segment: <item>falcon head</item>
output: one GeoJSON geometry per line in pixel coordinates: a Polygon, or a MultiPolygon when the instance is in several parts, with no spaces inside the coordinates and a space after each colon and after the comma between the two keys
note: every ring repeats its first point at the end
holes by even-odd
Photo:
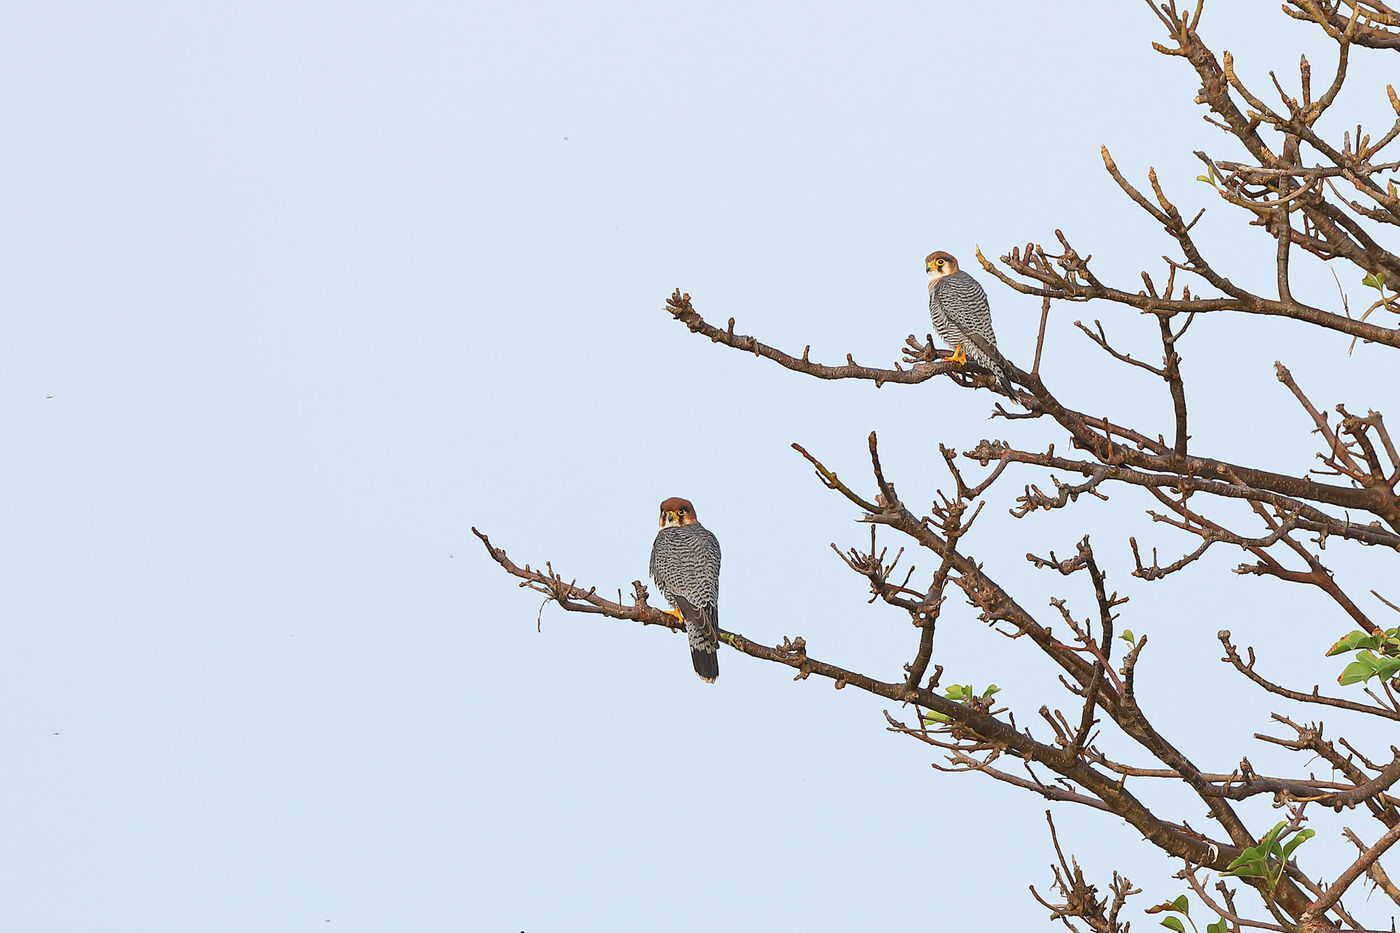
{"type": "Polygon", "coordinates": [[[957,272],[959,268],[957,260],[947,252],[940,251],[930,254],[926,259],[926,269],[928,276],[929,287],[931,288],[936,281],[947,275],[957,272]]]}
{"type": "Polygon", "coordinates": [[[697,521],[694,507],[690,501],[679,497],[672,497],[663,501],[660,506],[659,528],[674,527],[692,524],[697,521]]]}

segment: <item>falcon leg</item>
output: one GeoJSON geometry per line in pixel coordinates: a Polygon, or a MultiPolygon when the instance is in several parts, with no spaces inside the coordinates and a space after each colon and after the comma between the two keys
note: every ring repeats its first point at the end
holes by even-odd
{"type": "Polygon", "coordinates": [[[960,366],[965,365],[968,360],[962,344],[959,344],[952,354],[948,358],[948,360],[960,366]]]}

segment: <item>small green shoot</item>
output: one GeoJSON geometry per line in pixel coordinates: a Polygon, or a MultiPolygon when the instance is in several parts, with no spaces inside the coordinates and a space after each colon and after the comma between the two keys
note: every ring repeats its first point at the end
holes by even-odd
{"type": "Polygon", "coordinates": [[[1185,933],[1185,928],[1180,919],[1170,914],[1178,913],[1185,917],[1191,925],[1193,931],[1199,931],[1189,916],[1189,903],[1184,893],[1172,901],[1162,903],[1146,909],[1147,914],[1168,912],[1169,914],[1161,920],[1161,925],[1178,933],[1185,933]]]}
{"type": "MultiPolygon", "coordinates": [[[[979,696],[972,685],[951,684],[945,687],[944,693],[946,698],[959,703],[966,703],[970,700],[980,699],[985,700],[999,692],[1001,688],[994,684],[990,684],[979,696]]],[[[926,725],[952,722],[951,717],[943,713],[935,711],[926,711],[921,718],[926,725]]]]}
{"type": "MultiPolygon", "coordinates": [[[[1179,913],[1184,916],[1194,931],[1200,932],[1189,916],[1189,903],[1184,893],[1171,901],[1148,908],[1145,912],[1149,914],[1165,912],[1172,913],[1179,913]]],[[[1178,933],[1184,933],[1184,928],[1181,922],[1177,917],[1170,915],[1162,919],[1161,925],[1178,933]]],[[[1227,921],[1223,917],[1213,923],[1209,924],[1206,928],[1207,933],[1228,933],[1227,921]]]]}
{"type": "Polygon", "coordinates": [[[1271,893],[1280,881],[1288,859],[1300,845],[1315,834],[1312,829],[1299,829],[1287,842],[1281,841],[1286,822],[1280,822],[1256,845],[1245,849],[1229,865],[1222,875],[1243,878],[1261,878],[1271,893]]]}

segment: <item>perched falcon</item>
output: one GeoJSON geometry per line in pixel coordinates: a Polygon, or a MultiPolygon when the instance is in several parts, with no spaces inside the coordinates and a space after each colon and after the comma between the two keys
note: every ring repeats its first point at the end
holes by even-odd
{"type": "Polygon", "coordinates": [[[698,522],[693,505],[686,499],[671,497],[661,503],[659,526],[650,557],[650,573],[662,593],[675,609],[671,612],[684,622],[695,672],[706,682],[714,683],[718,676],[717,648],[718,640],[718,589],[721,558],[720,546],[714,535],[698,522]]]}
{"type": "Polygon", "coordinates": [[[949,360],[961,365],[969,359],[992,372],[1003,388],[1015,400],[1018,394],[1002,369],[967,337],[974,333],[994,347],[997,342],[992,326],[987,296],[980,284],[966,272],[960,270],[957,260],[948,253],[939,251],[926,257],[930,313],[934,327],[942,341],[955,351],[949,360]]]}

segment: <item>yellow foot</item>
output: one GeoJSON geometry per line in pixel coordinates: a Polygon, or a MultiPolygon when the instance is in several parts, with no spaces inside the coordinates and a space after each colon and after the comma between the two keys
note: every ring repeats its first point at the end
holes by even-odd
{"type": "Polygon", "coordinates": [[[948,360],[960,366],[965,365],[968,359],[961,343],[954,351],[952,355],[948,357],[948,360]]]}
{"type": "Polygon", "coordinates": [[[684,619],[679,610],[672,608],[663,610],[664,613],[675,617],[679,621],[683,623],[684,619]]]}

